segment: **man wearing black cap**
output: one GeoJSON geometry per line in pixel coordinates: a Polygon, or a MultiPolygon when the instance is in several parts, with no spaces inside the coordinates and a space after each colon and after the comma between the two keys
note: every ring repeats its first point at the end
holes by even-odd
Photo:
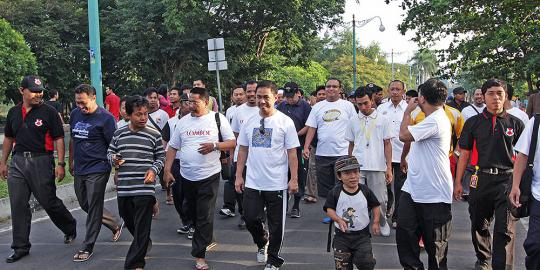
{"type": "MultiPolygon", "coordinates": [[[[305,136],[307,132],[308,128],[305,124],[311,111],[310,105],[304,100],[300,98],[300,91],[298,85],[293,82],[289,82],[284,85],[284,95],[285,101],[278,105],[277,109],[292,119],[295,125],[300,145],[303,145],[305,141],[305,136]]],[[[302,156],[302,147],[297,147],[298,171],[298,178],[299,192],[294,194],[294,203],[291,212],[291,218],[300,218],[299,203],[304,194],[307,175],[307,165],[302,156]]]]}
{"type": "Polygon", "coordinates": [[[370,92],[372,93],[373,103],[373,107],[376,108],[381,104],[382,104],[383,96],[383,91],[382,87],[376,85],[372,83],[370,83],[365,86],[365,90],[370,92]]]}
{"type": "Polygon", "coordinates": [[[469,103],[465,101],[465,94],[467,91],[462,87],[458,87],[453,89],[453,99],[448,102],[447,101],[447,105],[452,107],[460,111],[460,112],[466,107],[470,105],[469,103]]]}
{"type": "Polygon", "coordinates": [[[56,194],[55,176],[60,182],[65,177],[65,161],[64,134],[61,120],[56,110],[52,107],[43,103],[43,81],[37,76],[28,76],[23,79],[19,90],[22,96],[22,102],[9,110],[5,130],[5,138],[3,142],[2,157],[0,164],[0,175],[3,179],[7,178],[11,209],[13,243],[11,247],[15,252],[5,259],[8,264],[17,261],[28,254],[31,246],[29,239],[31,220],[31,212],[28,201],[32,193],[46,211],[55,225],[64,233],[64,243],[69,244],[76,238],[76,221],[56,194]],[[55,143],[59,162],[55,169],[53,153],[55,143]],[[7,161],[12,149],[14,150],[8,174],[7,161]],[[12,147],[16,140],[16,145],[12,147]]]}

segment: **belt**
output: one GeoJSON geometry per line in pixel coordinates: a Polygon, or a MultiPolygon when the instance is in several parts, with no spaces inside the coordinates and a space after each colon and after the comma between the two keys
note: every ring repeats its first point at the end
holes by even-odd
{"type": "Polygon", "coordinates": [[[513,169],[508,169],[504,170],[496,168],[481,168],[483,169],[479,169],[479,171],[485,173],[494,175],[501,174],[506,174],[513,173],[513,169]]]}
{"type": "Polygon", "coordinates": [[[14,155],[17,156],[22,156],[26,158],[30,158],[42,156],[46,156],[47,155],[52,156],[53,153],[51,152],[15,152],[14,155]]]}

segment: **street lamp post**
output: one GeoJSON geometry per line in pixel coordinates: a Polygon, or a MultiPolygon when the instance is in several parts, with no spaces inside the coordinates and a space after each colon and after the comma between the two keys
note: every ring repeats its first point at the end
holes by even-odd
{"type": "Polygon", "coordinates": [[[88,3],[89,36],[89,51],[90,69],[91,81],[92,85],[96,90],[96,95],[97,101],[100,106],[103,106],[102,78],[101,65],[100,38],[99,21],[98,0],[89,0],[88,3]]]}
{"type": "Polygon", "coordinates": [[[353,13],[353,19],[352,23],[353,31],[353,90],[356,90],[357,80],[357,68],[356,55],[357,51],[356,40],[356,27],[360,28],[366,25],[370,22],[375,19],[378,19],[380,23],[379,30],[381,32],[385,31],[385,28],[383,24],[382,25],[382,20],[379,16],[375,16],[364,20],[358,21],[358,25],[356,25],[355,15],[353,13]]]}

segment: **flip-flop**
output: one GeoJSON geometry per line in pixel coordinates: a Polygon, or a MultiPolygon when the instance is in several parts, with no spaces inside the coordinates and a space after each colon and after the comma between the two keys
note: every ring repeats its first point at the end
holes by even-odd
{"type": "Polygon", "coordinates": [[[207,263],[198,263],[198,261],[195,265],[195,269],[198,270],[209,270],[209,267],[207,263]]]}
{"type": "Polygon", "coordinates": [[[307,204],[312,204],[317,202],[317,199],[310,196],[307,196],[304,198],[304,202],[307,204]]]}
{"type": "Polygon", "coordinates": [[[92,257],[93,253],[94,252],[83,250],[79,250],[74,256],[73,261],[76,262],[83,262],[88,260],[92,257]]]}
{"type": "Polygon", "coordinates": [[[112,242],[117,242],[119,239],[122,233],[123,228],[125,224],[123,221],[121,224],[115,232],[113,233],[112,242]]]}

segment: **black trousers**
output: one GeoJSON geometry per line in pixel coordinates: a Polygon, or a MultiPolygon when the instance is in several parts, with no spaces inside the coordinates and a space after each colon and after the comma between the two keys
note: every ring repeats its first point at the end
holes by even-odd
{"type": "Polygon", "coordinates": [[[533,199],[530,211],[529,226],[526,239],[523,246],[527,255],[525,260],[526,270],[535,270],[540,269],[540,201],[533,199]]]}
{"type": "Polygon", "coordinates": [[[11,162],[7,179],[11,211],[12,230],[13,240],[11,247],[13,250],[22,252],[29,251],[31,246],[29,239],[32,215],[29,203],[30,195],[33,194],[36,199],[48,214],[54,224],[65,234],[76,234],[76,221],[60,199],[56,195],[56,187],[54,177],[54,160],[52,155],[47,155],[27,158],[20,155],[14,155],[11,162]]]}
{"type": "MultiPolygon", "coordinates": [[[[243,215],[242,197],[242,193],[237,193],[235,189],[236,171],[237,164],[235,161],[232,165],[231,172],[232,176],[230,180],[226,180],[224,186],[224,195],[223,202],[224,200],[223,208],[229,209],[231,212],[235,213],[236,205],[238,205],[238,210],[239,214],[243,215]]],[[[244,180],[246,176],[247,167],[245,167],[243,173],[244,180]]]]}
{"type": "Polygon", "coordinates": [[[336,232],[333,241],[334,257],[336,270],[352,270],[354,265],[359,270],[373,270],[376,262],[372,252],[371,236],[368,231],[363,231],[346,233],[336,230],[336,232]]]}
{"type": "Polygon", "coordinates": [[[104,207],[104,197],[107,183],[110,176],[110,171],[102,173],[97,173],[86,175],[75,175],[74,180],[74,190],[81,209],[87,213],[86,226],[86,235],[83,244],[83,250],[92,251],[100,231],[102,224],[114,233],[119,227],[121,225],[118,217],[104,207]]]}
{"type": "Polygon", "coordinates": [[[315,156],[317,165],[316,170],[317,179],[318,183],[318,195],[321,197],[326,198],[327,194],[335,185],[338,180],[337,179],[334,169],[335,162],[341,157],[339,156],[315,156]]]}
{"type": "MultiPolygon", "coordinates": [[[[407,176],[406,173],[402,172],[401,168],[400,167],[400,163],[392,163],[392,168],[394,179],[393,178],[393,183],[390,185],[393,185],[393,189],[392,200],[394,205],[392,218],[392,222],[397,222],[399,213],[399,207],[400,197],[402,192],[401,190],[405,181],[407,176]]],[[[390,193],[388,193],[388,206],[393,206],[390,202],[390,193]]]]}
{"type": "Polygon", "coordinates": [[[286,201],[287,199],[286,190],[274,191],[263,191],[247,188],[244,189],[244,215],[247,229],[253,237],[254,242],[260,250],[268,243],[268,251],[267,249],[268,258],[266,263],[280,268],[284,261],[279,255],[283,241],[286,213],[286,201]],[[264,228],[264,224],[265,218],[268,222],[268,233],[264,228]],[[266,218],[265,216],[265,208],[266,210],[266,218]]]}
{"type": "Polygon", "coordinates": [[[180,173],[180,166],[179,159],[175,159],[173,163],[171,168],[171,172],[175,180],[171,186],[171,193],[172,191],[174,205],[177,212],[183,225],[192,225],[192,220],[188,217],[187,210],[188,208],[187,201],[185,198],[184,190],[182,188],[182,179],[180,173]]]}
{"type": "Polygon", "coordinates": [[[156,201],[155,197],[151,195],[139,195],[141,196],[118,197],[118,207],[120,215],[123,219],[126,227],[133,236],[133,240],[126,256],[124,267],[126,269],[144,268],[145,264],[145,258],[150,240],[150,235],[152,219],[152,213],[153,207],[156,201]]]}
{"type": "Polygon", "coordinates": [[[419,242],[420,236],[422,236],[428,257],[428,270],[447,269],[447,263],[448,241],[451,234],[451,205],[446,203],[417,203],[413,201],[410,194],[406,192],[402,192],[400,198],[400,213],[398,219],[396,234],[396,240],[399,258],[401,264],[405,270],[417,270],[424,269],[424,265],[420,259],[420,251],[419,242]]]}
{"type": "Polygon", "coordinates": [[[192,181],[182,178],[182,184],[188,204],[188,215],[195,225],[195,232],[192,241],[192,248],[191,255],[196,258],[205,258],[206,248],[213,240],[213,231],[215,207],[219,185],[220,172],[205,179],[198,181],[192,181]]]}
{"type": "MultiPolygon", "coordinates": [[[[308,161],[303,159],[303,149],[300,147],[297,148],[297,156],[298,168],[297,172],[298,180],[298,190],[299,191],[294,194],[294,202],[293,209],[299,209],[299,203],[305,193],[306,182],[307,178],[307,163],[308,161]]],[[[288,172],[288,178],[290,182],[290,169],[288,172]]]]}
{"type": "Polygon", "coordinates": [[[511,186],[512,174],[504,174],[494,175],[478,172],[478,179],[476,188],[471,187],[469,197],[469,212],[471,220],[471,230],[472,240],[478,260],[488,261],[492,259],[492,267],[494,270],[503,269],[513,269],[513,262],[515,230],[515,225],[516,219],[509,213],[509,204],[506,195],[506,190],[511,186]],[[493,247],[489,229],[494,217],[495,219],[493,237],[493,247]]]}

